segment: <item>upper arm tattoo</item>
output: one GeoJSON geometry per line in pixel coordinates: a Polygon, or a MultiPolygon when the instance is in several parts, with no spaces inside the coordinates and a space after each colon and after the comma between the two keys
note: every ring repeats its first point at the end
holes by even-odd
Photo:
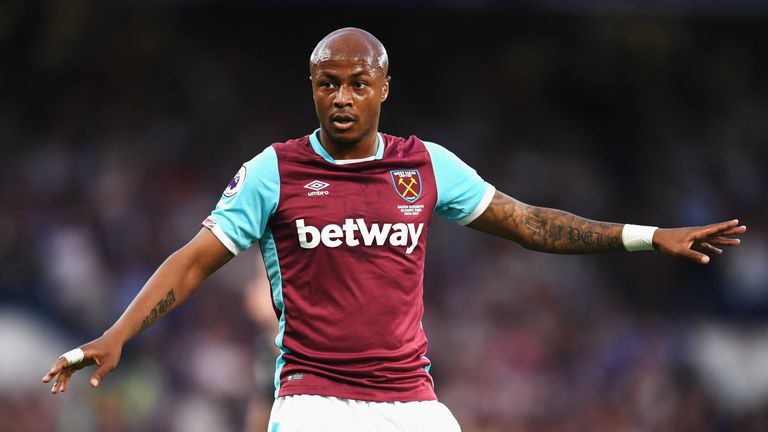
{"type": "Polygon", "coordinates": [[[489,233],[517,241],[527,248],[539,251],[557,253],[595,253],[624,250],[621,238],[622,224],[599,222],[580,217],[561,210],[530,206],[498,192],[487,209],[475,222],[469,226],[489,233]]]}

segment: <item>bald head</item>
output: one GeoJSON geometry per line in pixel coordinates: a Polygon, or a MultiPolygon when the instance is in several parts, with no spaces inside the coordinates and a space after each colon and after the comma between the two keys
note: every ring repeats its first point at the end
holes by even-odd
{"type": "Polygon", "coordinates": [[[387,53],[383,45],[378,39],[368,32],[358,28],[349,27],[333,31],[320,41],[313,51],[310,58],[310,70],[324,62],[338,60],[351,60],[368,64],[373,68],[381,70],[385,76],[388,70],[388,58],[387,53]]]}

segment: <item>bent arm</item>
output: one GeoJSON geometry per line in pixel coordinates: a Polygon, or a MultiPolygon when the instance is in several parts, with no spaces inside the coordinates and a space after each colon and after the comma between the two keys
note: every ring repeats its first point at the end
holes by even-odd
{"type": "Polygon", "coordinates": [[[625,250],[622,241],[623,224],[602,222],[586,219],[561,210],[533,206],[529,205],[496,191],[494,197],[486,210],[476,219],[467,226],[477,230],[517,242],[527,249],[544,252],[564,254],[590,254],[625,250]]]}
{"type": "Polygon", "coordinates": [[[122,344],[152,325],[187,299],[204,280],[234,256],[223,245],[207,228],[203,228],[191,241],[165,260],[147,282],[122,315],[105,334],[112,334],[122,344]]]}
{"type": "Polygon", "coordinates": [[[220,241],[207,229],[203,228],[189,243],[170,256],[157,270],[144,286],[115,324],[100,337],[72,351],[81,351],[71,365],[69,359],[63,356],[57,359],[50,371],[41,379],[45,384],[56,378],[52,393],[64,392],[74,372],[86,366],[99,365],[90,380],[91,386],[96,387],[118,364],[123,346],[129,339],[149,327],[186,300],[204,280],[233,257],[220,241]]]}

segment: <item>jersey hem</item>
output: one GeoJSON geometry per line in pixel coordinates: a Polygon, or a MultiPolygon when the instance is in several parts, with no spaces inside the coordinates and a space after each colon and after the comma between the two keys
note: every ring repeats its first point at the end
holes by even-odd
{"type": "Polygon", "coordinates": [[[406,393],[401,395],[397,394],[390,396],[374,396],[369,394],[352,391],[346,391],[337,387],[315,386],[302,386],[301,388],[291,389],[287,389],[281,388],[277,397],[281,397],[299,395],[312,395],[328,397],[334,397],[361,401],[378,402],[405,402],[428,401],[437,400],[437,397],[433,391],[425,391],[406,393]]]}
{"type": "Polygon", "coordinates": [[[486,183],[486,189],[484,194],[482,198],[474,210],[470,214],[463,218],[457,221],[457,223],[464,226],[470,223],[479,217],[487,208],[490,204],[492,200],[496,190],[494,186],[490,184],[486,183]]]}

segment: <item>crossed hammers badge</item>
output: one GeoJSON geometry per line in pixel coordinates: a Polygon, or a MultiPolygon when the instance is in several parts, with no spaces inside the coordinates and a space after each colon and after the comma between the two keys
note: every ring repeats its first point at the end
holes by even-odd
{"type": "Polygon", "coordinates": [[[404,199],[409,202],[414,202],[421,196],[421,184],[419,170],[413,170],[392,170],[390,172],[396,192],[404,199]]]}

